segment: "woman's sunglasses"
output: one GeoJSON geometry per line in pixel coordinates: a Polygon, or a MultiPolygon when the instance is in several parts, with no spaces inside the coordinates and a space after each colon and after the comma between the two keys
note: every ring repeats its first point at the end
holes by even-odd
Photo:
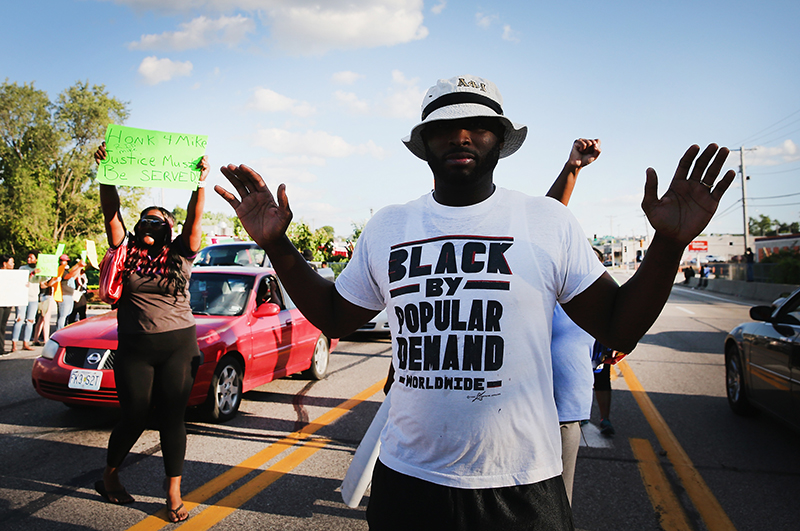
{"type": "Polygon", "coordinates": [[[137,223],[143,226],[148,226],[151,228],[156,228],[161,227],[167,225],[167,221],[162,219],[154,218],[141,218],[137,223]]]}

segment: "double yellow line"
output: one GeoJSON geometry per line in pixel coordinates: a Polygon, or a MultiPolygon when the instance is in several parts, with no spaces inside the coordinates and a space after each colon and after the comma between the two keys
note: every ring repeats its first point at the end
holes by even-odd
{"type": "MultiPolygon", "coordinates": [[[[310,436],[322,428],[332,423],[356,406],[369,399],[383,389],[384,381],[382,380],[326,412],[309,424],[274,443],[188,494],[183,499],[186,509],[191,512],[196,507],[262,466],[288,449],[295,447],[287,456],[265,470],[230,494],[193,516],[182,525],[180,529],[193,530],[203,530],[211,528],[277,480],[331,442],[328,438],[310,439],[310,436]]],[[[168,525],[166,509],[162,509],[129,528],[129,531],[156,531],[168,525]]]]}
{"type": "MultiPolygon", "coordinates": [[[[662,416],[655,407],[636,376],[625,360],[617,364],[622,372],[624,380],[664,450],[689,497],[700,515],[709,531],[730,531],[735,529],[733,524],[693,464],[662,416]]],[[[651,502],[658,513],[662,528],[666,531],[691,529],[686,516],[677,498],[673,492],[649,441],[642,439],[631,439],[630,443],[635,457],[639,463],[640,472],[651,502]]]]}

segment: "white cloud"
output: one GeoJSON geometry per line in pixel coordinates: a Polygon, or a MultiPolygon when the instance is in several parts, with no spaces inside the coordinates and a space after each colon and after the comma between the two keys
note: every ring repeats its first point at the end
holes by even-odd
{"type": "Polygon", "coordinates": [[[393,85],[383,103],[384,113],[390,117],[417,119],[420,114],[420,107],[425,91],[418,87],[419,78],[407,79],[403,73],[395,69],[392,73],[393,85]]]}
{"type": "Polygon", "coordinates": [[[359,79],[363,78],[366,76],[350,71],[340,71],[342,72],[337,72],[332,75],[332,79],[334,83],[344,85],[351,85],[359,79]]]}
{"type": "MultiPolygon", "coordinates": [[[[128,5],[139,11],[151,10],[169,13],[198,11],[202,10],[229,13],[237,10],[258,13],[266,25],[270,27],[270,38],[278,47],[297,54],[320,54],[337,49],[354,49],[396,45],[426,38],[429,30],[423,25],[423,0],[358,0],[321,2],[316,0],[111,0],[116,3],[128,5]]],[[[171,33],[152,38],[169,40],[171,33]]]]}
{"type": "Polygon", "coordinates": [[[376,145],[372,141],[359,145],[351,145],[342,138],[323,131],[308,131],[304,133],[297,133],[276,128],[260,129],[256,136],[255,144],[265,148],[274,153],[284,155],[299,155],[307,157],[340,158],[355,155],[368,155],[380,159],[385,156],[384,150],[376,145]]]}
{"type": "Polygon", "coordinates": [[[436,5],[431,8],[431,12],[438,15],[439,14],[443,11],[447,4],[446,0],[440,0],[440,3],[436,5]]]}
{"type": "Polygon", "coordinates": [[[792,140],[788,139],[781,144],[775,147],[769,147],[757,146],[755,151],[745,151],[745,161],[747,166],[772,166],[800,160],[800,154],[797,147],[792,140]]]}
{"type": "Polygon", "coordinates": [[[249,104],[250,107],[263,112],[289,112],[294,115],[302,117],[307,117],[317,112],[314,106],[307,102],[298,101],[265,88],[260,87],[255,89],[254,95],[249,104]]]}
{"type": "Polygon", "coordinates": [[[498,15],[486,15],[482,13],[478,12],[476,15],[476,23],[479,27],[486,28],[490,27],[492,24],[498,20],[498,15]]]}
{"type": "Polygon", "coordinates": [[[518,32],[515,31],[507,24],[503,26],[503,32],[502,39],[513,42],[519,42],[520,40],[518,36],[518,32]]]}
{"type": "Polygon", "coordinates": [[[353,93],[341,91],[337,91],[333,94],[336,100],[350,110],[358,114],[365,114],[369,111],[370,107],[369,103],[360,99],[353,93]]]}
{"type": "Polygon", "coordinates": [[[138,69],[139,74],[143,77],[146,83],[150,85],[155,85],[162,82],[170,80],[175,77],[189,76],[191,74],[193,67],[192,63],[188,61],[184,62],[173,61],[167,58],[159,59],[155,56],[145,57],[138,69]]]}
{"type": "Polygon", "coordinates": [[[271,23],[271,35],[280,48],[298,54],[320,54],[333,49],[352,49],[388,46],[423,39],[428,36],[428,29],[423,25],[422,0],[360,0],[351,2],[333,4],[305,1],[276,2],[276,7],[267,10],[271,23]]]}
{"type": "Polygon", "coordinates": [[[140,40],[129,44],[129,49],[136,50],[185,50],[201,48],[220,43],[232,46],[244,39],[247,34],[255,31],[255,22],[251,19],[240,15],[233,17],[222,16],[216,20],[201,16],[189,22],[180,25],[180,30],[158,34],[143,35],[140,40]]]}

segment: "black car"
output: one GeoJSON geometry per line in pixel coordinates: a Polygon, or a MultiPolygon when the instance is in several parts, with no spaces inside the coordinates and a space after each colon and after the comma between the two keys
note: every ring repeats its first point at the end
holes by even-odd
{"type": "Polygon", "coordinates": [[[756,306],[751,308],[750,315],[755,322],[741,323],[727,335],[725,342],[726,380],[727,397],[730,406],[735,413],[745,415],[754,413],[757,409],[764,410],[800,430],[800,288],[788,297],[776,300],[771,306],[756,306]]]}

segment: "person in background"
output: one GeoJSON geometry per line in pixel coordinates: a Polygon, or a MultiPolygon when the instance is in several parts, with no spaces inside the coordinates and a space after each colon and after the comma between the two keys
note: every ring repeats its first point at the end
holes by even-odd
{"type": "Polygon", "coordinates": [[[685,277],[684,284],[688,284],[690,283],[690,279],[695,277],[696,273],[690,263],[683,269],[684,279],[685,277]]]}
{"type": "Polygon", "coordinates": [[[754,282],[754,267],[755,257],[754,253],[750,247],[747,247],[745,254],[746,268],[746,282],[754,282]]]}
{"type": "Polygon", "coordinates": [[[602,370],[594,371],[594,392],[601,418],[600,427],[600,433],[606,436],[611,436],[615,434],[615,429],[610,420],[610,414],[612,390],[610,380],[611,364],[602,364],[602,370]]]}
{"type": "MultiPolygon", "coordinates": [[[[4,355],[7,354],[5,347],[5,337],[8,320],[13,307],[0,307],[0,355],[4,355]]],[[[14,269],[14,257],[10,255],[0,255],[0,260],[2,263],[0,267],[3,269],[14,269]]],[[[12,345],[12,349],[8,353],[12,352],[15,350],[12,345]]]]}
{"type": "Polygon", "coordinates": [[[54,296],[55,287],[60,283],[60,277],[53,277],[45,280],[41,285],[38,308],[37,319],[33,335],[33,344],[39,346],[46,344],[49,339],[51,326],[52,314],[56,307],[56,302],[54,296]]]}
{"type": "MultiPolygon", "coordinates": [[[[575,470],[581,434],[581,422],[590,419],[592,400],[592,364],[591,359],[592,349],[595,339],[572,321],[558,303],[553,314],[551,353],[553,369],[553,388],[560,429],[561,441],[562,477],[568,498],[571,504],[575,470]]],[[[559,176],[545,195],[557,200],[566,206],[568,205],[580,171],[598,158],[601,152],[600,141],[582,138],[574,141],[568,160],[559,176]]],[[[602,253],[593,247],[598,259],[602,264],[602,253]]]]}
{"type": "Polygon", "coordinates": [[[88,284],[88,278],[85,271],[85,267],[81,267],[78,273],[75,277],[75,291],[73,296],[74,302],[73,310],[67,318],[67,324],[86,319],[87,300],[86,296],[88,284]]]}
{"type": "Polygon", "coordinates": [[[22,350],[28,351],[33,350],[30,344],[36,322],[36,317],[40,291],[47,278],[39,275],[39,270],[36,266],[38,261],[39,250],[32,250],[27,253],[26,264],[20,267],[20,269],[29,271],[28,286],[28,302],[27,306],[21,306],[16,308],[16,316],[12,336],[12,351],[16,350],[18,341],[22,338],[22,350]]]}
{"type": "MultiPolygon", "coordinates": [[[[174,217],[171,212],[161,207],[152,206],[143,210],[132,234],[127,234],[120,211],[120,200],[115,186],[100,184],[100,197],[110,249],[127,245],[127,256],[122,276],[123,288],[117,307],[118,343],[114,371],[122,417],[111,433],[103,479],[95,483],[96,491],[111,504],[126,504],[135,501],[122,485],[119,476],[120,466],[146,427],[149,412],[154,408],[158,419],[165,472],[166,508],[169,520],[174,523],[185,521],[190,516],[181,498],[181,484],[186,446],[186,431],[184,417],[200,356],[188,289],[193,259],[200,248],[202,236],[201,218],[205,200],[205,181],[209,172],[208,160],[204,156],[198,164],[198,188],[192,192],[181,234],[173,240],[174,217]]],[[[104,142],[94,154],[98,165],[107,155],[104,142]]]]}
{"type": "Polygon", "coordinates": [[[81,269],[85,267],[85,263],[80,259],[71,267],[69,265],[69,255],[63,254],[60,258],[59,274],[60,280],[56,288],[54,297],[57,303],[57,324],[56,331],[67,325],[67,318],[71,314],[74,304],[75,279],[81,269]]]}
{"type": "Polygon", "coordinates": [[[307,261],[312,268],[312,269],[316,270],[317,268],[315,264],[313,264],[314,259],[313,252],[309,249],[304,249],[302,253],[303,258],[307,261]]]}

